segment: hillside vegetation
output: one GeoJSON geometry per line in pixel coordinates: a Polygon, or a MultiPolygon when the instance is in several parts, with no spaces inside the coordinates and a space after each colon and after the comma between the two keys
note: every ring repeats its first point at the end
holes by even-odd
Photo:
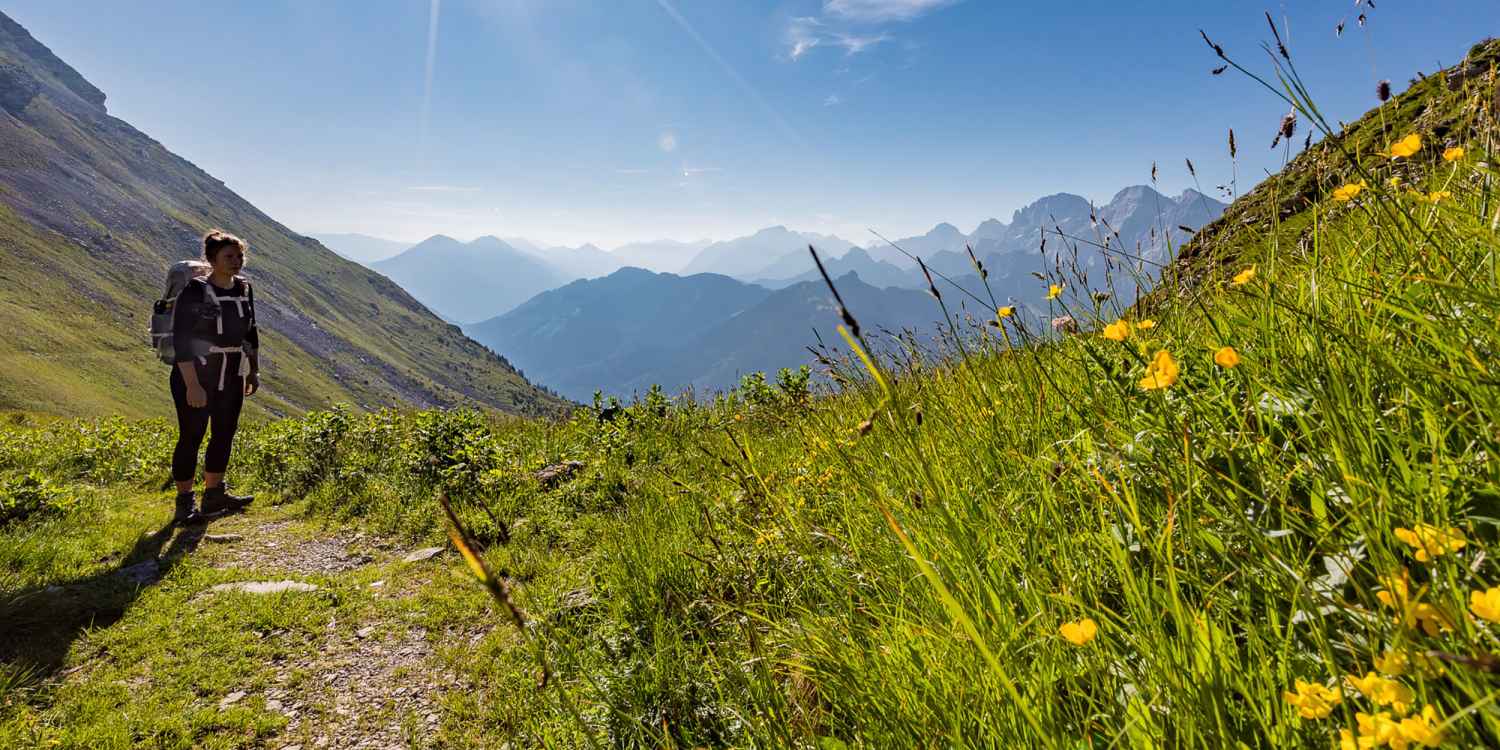
{"type": "Polygon", "coordinates": [[[106,111],[104,95],[12,20],[0,13],[0,331],[0,409],[75,415],[163,415],[172,411],[166,387],[167,368],[154,361],[146,331],[152,303],[160,294],[169,263],[201,254],[200,236],[219,225],[250,241],[246,274],[257,287],[257,313],[265,331],[265,394],[246,404],[256,414],[284,415],[345,402],[368,408],[399,405],[426,407],[477,404],[513,413],[552,414],[563,401],[526,382],[508,363],[444,323],[388,279],[341,258],[313,240],[289,231],[201,170],[106,111]]]}
{"type": "MultiPolygon", "coordinates": [[[[815,396],[790,372],[774,385],[754,377],[715,403],[671,402],[657,391],[622,409],[603,402],[562,422],[489,418],[473,412],[323,412],[267,425],[247,436],[238,476],[286,505],[252,512],[354,524],[388,537],[439,537],[445,496],[478,554],[393,600],[371,601],[369,577],[318,577],[328,596],[261,601],[199,598],[209,585],[254,574],[182,558],[157,586],[112,599],[108,628],[76,626],[96,613],[68,594],[75,580],[97,580],[133,556],[98,557],[166,519],[170,496],[154,492],[169,445],[157,424],[67,422],[9,424],[0,433],[0,462],[10,506],[28,509],[4,531],[6,670],[0,683],[0,745],[246,747],[306,738],[267,697],[279,663],[294,663],[352,610],[389,607],[438,648],[431,674],[458,672],[465,687],[444,693],[442,720],[411,740],[429,746],[804,747],[1475,747],[1500,745],[1500,460],[1500,274],[1495,172],[1498,43],[1487,42],[1450,73],[1430,78],[1293,162],[1287,172],[1243,198],[1197,241],[1147,318],[1059,267],[1033,294],[1080,329],[1058,337],[996,310],[996,325],[957,325],[935,350],[886,342],[867,360],[857,330],[827,362],[838,391],[815,396]],[[154,509],[123,520],[106,514],[119,505],[154,509]]],[[[937,315],[951,314],[954,293],[944,289],[937,315]]]]}

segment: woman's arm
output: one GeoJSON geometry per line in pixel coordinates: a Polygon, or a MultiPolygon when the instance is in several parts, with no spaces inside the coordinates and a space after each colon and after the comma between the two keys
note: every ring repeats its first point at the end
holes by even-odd
{"type": "Polygon", "coordinates": [[[246,285],[246,292],[248,300],[249,320],[244,342],[244,356],[249,358],[250,372],[245,381],[245,395],[250,396],[255,394],[260,388],[258,354],[260,345],[256,321],[253,288],[247,280],[246,285]]]}
{"type": "Polygon", "coordinates": [[[198,379],[193,355],[194,325],[199,306],[202,301],[202,294],[198,287],[190,283],[180,294],[175,304],[173,319],[173,341],[175,353],[175,365],[181,374],[186,386],[186,394],[188,405],[194,408],[201,408],[207,405],[207,395],[198,379]]]}

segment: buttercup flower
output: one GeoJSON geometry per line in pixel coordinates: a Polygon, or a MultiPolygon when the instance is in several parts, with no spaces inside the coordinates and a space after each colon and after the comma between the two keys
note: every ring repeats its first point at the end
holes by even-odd
{"type": "Polygon", "coordinates": [[[1160,350],[1155,356],[1148,367],[1145,377],[1139,381],[1139,387],[1145,390],[1156,390],[1168,388],[1177,382],[1180,370],[1178,365],[1167,350],[1160,350]]]}
{"type": "Polygon", "coordinates": [[[1409,628],[1419,628],[1430,636],[1437,636],[1442,630],[1452,630],[1452,624],[1448,617],[1431,604],[1420,602],[1420,590],[1415,598],[1410,591],[1407,573],[1403,570],[1400,577],[1390,576],[1381,576],[1378,581],[1384,590],[1377,592],[1377,599],[1384,605],[1397,611],[1397,621],[1409,628]]]}
{"type": "Polygon", "coordinates": [[[1374,658],[1374,665],[1377,671],[1390,676],[1400,676],[1405,674],[1410,664],[1410,660],[1404,652],[1391,650],[1374,658]]]}
{"type": "Polygon", "coordinates": [[[1295,691],[1283,691],[1283,701],[1297,708],[1300,716],[1306,719],[1319,719],[1327,717],[1342,700],[1342,695],[1339,691],[1318,683],[1297,679],[1295,683],[1295,691]]]}
{"type": "Polygon", "coordinates": [[[1049,288],[1047,296],[1047,300],[1053,300],[1060,296],[1062,290],[1062,286],[1053,283],[1049,288]]]}
{"type": "Polygon", "coordinates": [[[1470,610],[1477,616],[1487,621],[1500,623],[1500,585],[1484,591],[1472,591],[1470,597],[1470,610]]]}
{"type": "Polygon", "coordinates": [[[1378,706],[1389,706],[1397,715],[1403,715],[1409,711],[1413,698],[1411,689],[1399,682],[1379,675],[1375,672],[1369,672],[1363,677],[1349,676],[1345,678],[1348,683],[1378,706]]]}
{"type": "MultiPolygon", "coordinates": [[[[1412,744],[1430,748],[1439,747],[1445,738],[1439,728],[1442,722],[1436,711],[1431,705],[1423,706],[1421,713],[1402,720],[1399,725],[1399,731],[1402,739],[1412,744]]],[[[1397,747],[1396,743],[1392,742],[1391,747],[1397,747]]]]}
{"type": "Polygon", "coordinates": [[[1253,280],[1256,274],[1255,266],[1251,266],[1236,274],[1230,283],[1235,286],[1242,286],[1253,280]]]}
{"type": "Polygon", "coordinates": [[[1389,152],[1392,158],[1401,158],[1413,156],[1420,151],[1422,143],[1420,134],[1412,133],[1399,141],[1391,145],[1389,152]]]}
{"type": "Polygon", "coordinates": [[[1400,734],[1398,723],[1393,720],[1389,712],[1382,712],[1372,715],[1359,712],[1356,717],[1359,733],[1356,745],[1348,730],[1341,730],[1341,747],[1362,748],[1376,748],[1388,745],[1394,740],[1401,743],[1403,750],[1405,744],[1400,734]]]}
{"type": "Polygon", "coordinates": [[[1447,149],[1443,152],[1442,157],[1444,161],[1451,162],[1463,158],[1465,151],[1464,147],[1455,146],[1447,149]]]}
{"type": "Polygon", "coordinates": [[[997,313],[998,317],[1003,318],[1008,318],[1012,316],[1014,312],[1014,306],[1008,306],[1010,305],[998,308],[997,313]]]}
{"type": "Polygon", "coordinates": [[[1387,181],[1389,186],[1395,188],[1401,186],[1401,180],[1399,176],[1392,175],[1387,181]]]}
{"type": "Polygon", "coordinates": [[[1359,195],[1366,185],[1362,179],[1360,182],[1347,184],[1334,190],[1332,195],[1335,200],[1342,202],[1350,201],[1359,195]]]}
{"type": "Polygon", "coordinates": [[[1467,543],[1460,530],[1453,527],[1442,528],[1426,524],[1416,524],[1414,529],[1399,528],[1395,529],[1395,535],[1404,543],[1416,549],[1414,557],[1421,562],[1428,562],[1447,553],[1462,549],[1467,543]]]}
{"type": "Polygon", "coordinates": [[[1236,350],[1229,346],[1225,346],[1216,351],[1213,358],[1216,364],[1227,369],[1231,369],[1238,366],[1241,360],[1236,350]]]}
{"type": "Polygon", "coordinates": [[[1147,330],[1152,329],[1156,326],[1156,322],[1151,319],[1148,319],[1137,322],[1136,328],[1142,330],[1147,330]]]}
{"type": "Polygon", "coordinates": [[[1452,624],[1444,614],[1432,604],[1426,603],[1418,603],[1411,606],[1405,614],[1404,622],[1407,627],[1412,628],[1420,627],[1429,637],[1436,637],[1443,631],[1453,630],[1452,624]]]}
{"type": "Polygon", "coordinates": [[[1102,335],[1106,339],[1117,342],[1124,341],[1128,336],[1130,332],[1130,324],[1123,320],[1119,320],[1104,327],[1102,335]]]}
{"type": "Polygon", "coordinates": [[[1068,641],[1077,647],[1085,645],[1096,637],[1098,629],[1097,623],[1091,618],[1086,618],[1077,621],[1065,623],[1059,627],[1059,633],[1068,641]]]}
{"type": "Polygon", "coordinates": [[[1444,190],[1440,191],[1434,191],[1424,195],[1418,194],[1421,199],[1434,205],[1444,200],[1450,199],[1452,195],[1451,191],[1444,190]]]}

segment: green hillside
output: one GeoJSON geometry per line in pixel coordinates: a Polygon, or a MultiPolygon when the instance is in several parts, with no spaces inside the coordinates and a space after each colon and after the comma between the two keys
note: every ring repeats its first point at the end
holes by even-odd
{"type": "Polygon", "coordinates": [[[604,404],[561,421],[504,418],[471,411],[322,411],[257,426],[246,433],[236,477],[265,498],[251,513],[209,527],[215,538],[163,528],[171,496],[157,490],[171,440],[161,422],[8,421],[0,436],[0,746],[746,747],[831,748],[1500,747],[1500,274],[1496,187],[1499,42],[1485,42],[1455,68],[1418,83],[1240,200],[1186,249],[1179,273],[1147,314],[1061,273],[1039,281],[1029,300],[1078,325],[1043,334],[998,311],[996,325],[960,323],[941,349],[866,360],[852,339],[826,361],[838,390],[811,394],[793,377],[773,387],[754,380],[713,403],[671,403],[657,391],[622,409],[604,404]],[[283,581],[319,587],[264,596],[219,585],[283,581]],[[468,551],[424,557],[431,543],[468,551]]]}
{"type": "Polygon", "coordinates": [[[102,94],[7,17],[0,15],[0,331],[0,409],[75,415],[148,415],[170,413],[165,367],[153,361],[145,333],[151,303],[160,293],[167,265],[199,252],[198,238],[208,227],[224,227],[251,242],[246,274],[257,285],[258,312],[266,332],[264,392],[249,403],[258,412],[281,416],[344,401],[368,408],[399,404],[428,407],[474,404],[522,414],[552,413],[563,402],[526,382],[509,364],[434,316],[394,284],[275,222],[210,176],[105,111],[102,94]]]}

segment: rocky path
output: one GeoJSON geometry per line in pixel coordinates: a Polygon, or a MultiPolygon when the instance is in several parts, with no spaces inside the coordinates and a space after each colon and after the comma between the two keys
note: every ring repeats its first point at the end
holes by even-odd
{"type": "MultiPolygon", "coordinates": [[[[437,664],[428,630],[401,616],[399,606],[379,606],[380,602],[410,597],[440,572],[444,548],[404,549],[389,541],[356,531],[314,535],[292,520],[270,518],[263,512],[220,519],[208,527],[196,554],[200,563],[255,578],[212,587],[205,595],[228,589],[269,596],[312,595],[330,580],[360,586],[377,604],[358,608],[352,621],[340,621],[338,614],[331,615],[321,633],[297,649],[300,655],[269,666],[274,672],[267,686],[233,691],[218,701],[220,710],[255,701],[286,718],[285,728],[265,746],[284,750],[434,747],[441,717],[440,699],[444,692],[463,688],[458,678],[437,664]]],[[[275,638],[284,635],[273,631],[262,637],[275,638]]]]}

